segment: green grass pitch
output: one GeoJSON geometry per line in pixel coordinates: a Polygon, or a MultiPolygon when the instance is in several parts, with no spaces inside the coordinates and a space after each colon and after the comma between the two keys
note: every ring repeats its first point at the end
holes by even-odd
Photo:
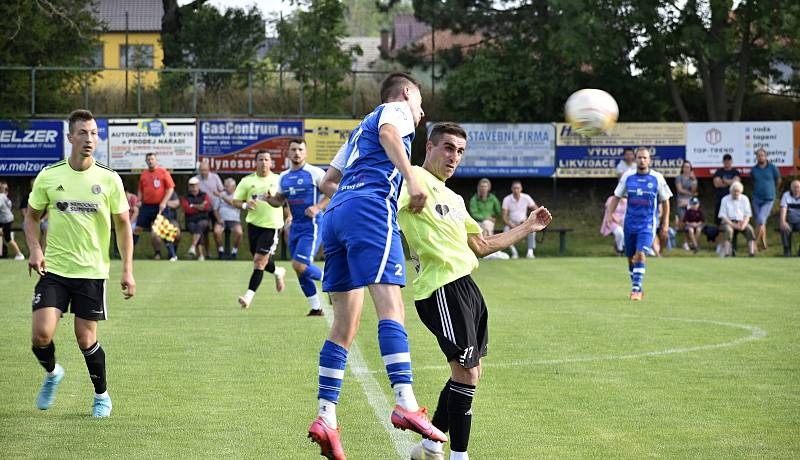
{"type": "MultiPolygon", "coordinates": [[[[551,258],[485,262],[473,276],[482,289],[490,310],[490,349],[475,400],[470,456],[474,459],[585,458],[800,458],[800,302],[797,259],[757,258],[664,258],[648,262],[643,303],[628,302],[629,280],[624,259],[608,258],[551,258]]],[[[241,311],[235,299],[244,289],[252,266],[245,262],[135,262],[138,296],[125,303],[118,291],[119,264],[115,263],[109,286],[109,321],[101,323],[99,336],[107,354],[109,389],[115,407],[111,419],[97,420],[90,418],[92,388],[72,331],[72,315],[64,316],[56,336],[57,357],[67,371],[52,409],[40,412],[34,405],[43,372],[30,351],[30,301],[35,280],[28,277],[25,262],[0,261],[0,434],[0,458],[229,458],[318,459],[318,449],[306,439],[306,429],[316,414],[317,355],[328,330],[327,318],[306,318],[307,305],[293,276],[287,276],[287,291],[277,295],[268,276],[249,311],[241,311]]],[[[344,447],[350,459],[394,459],[416,439],[409,434],[385,428],[389,407],[372,407],[393,399],[378,351],[374,309],[366,305],[357,344],[362,360],[350,359],[338,411],[344,447]]],[[[448,371],[432,335],[420,324],[411,300],[411,289],[404,290],[418,401],[432,410],[448,371]]]]}

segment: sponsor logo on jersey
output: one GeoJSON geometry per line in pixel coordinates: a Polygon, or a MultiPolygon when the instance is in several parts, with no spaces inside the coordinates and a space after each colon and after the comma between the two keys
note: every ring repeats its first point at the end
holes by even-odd
{"type": "Polygon", "coordinates": [[[82,214],[99,213],[100,208],[98,203],[82,201],[58,201],[56,204],[57,209],[63,213],[74,214],[82,214]]]}

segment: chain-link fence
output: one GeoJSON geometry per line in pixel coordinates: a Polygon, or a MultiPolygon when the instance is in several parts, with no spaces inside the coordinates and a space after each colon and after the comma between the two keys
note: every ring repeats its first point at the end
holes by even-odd
{"type": "Polygon", "coordinates": [[[373,109],[379,102],[379,84],[388,71],[352,71],[335,85],[312,81],[301,84],[292,72],[278,70],[248,69],[167,69],[133,68],[43,67],[0,66],[0,82],[5,88],[0,94],[0,115],[11,117],[32,117],[63,116],[78,106],[109,116],[233,116],[259,117],[292,116],[359,117],[373,109]]]}

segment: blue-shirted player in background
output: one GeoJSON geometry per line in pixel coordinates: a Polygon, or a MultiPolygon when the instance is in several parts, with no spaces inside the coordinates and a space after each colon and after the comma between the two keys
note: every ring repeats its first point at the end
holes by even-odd
{"type": "Polygon", "coordinates": [[[409,211],[417,213],[423,209],[427,197],[412,171],[410,161],[411,145],[416,127],[424,114],[419,84],[408,74],[394,73],[386,77],[381,86],[381,105],[363,119],[333,161],[320,188],[329,195],[338,188],[325,212],[322,234],[326,261],[322,288],[331,294],[334,316],[331,331],[320,352],[319,365],[319,415],[309,428],[309,437],[320,445],[322,455],[337,460],[346,458],[339,437],[335,410],[343,380],[348,351],[357,331],[363,304],[364,288],[368,288],[377,312],[379,347],[397,402],[391,415],[391,422],[396,428],[412,430],[427,438],[442,442],[447,440],[446,436],[429,422],[426,409],[418,407],[412,388],[412,373],[408,340],[404,325],[405,313],[400,288],[405,285],[405,265],[399,230],[396,219],[398,191],[405,186],[410,197],[409,211]]]}
{"type": "Polygon", "coordinates": [[[267,195],[267,201],[273,206],[278,207],[288,203],[292,218],[289,234],[289,249],[292,261],[292,266],[297,276],[302,290],[308,301],[311,308],[307,316],[323,316],[323,311],[315,283],[322,279],[322,269],[312,264],[321,242],[319,229],[322,213],[329,202],[329,198],[321,194],[318,187],[325,173],[322,169],[306,163],[307,151],[305,140],[300,138],[290,140],[288,156],[291,164],[290,168],[279,175],[279,192],[274,196],[267,195]]]}
{"type": "Polygon", "coordinates": [[[612,216],[621,198],[627,196],[628,200],[624,224],[625,253],[628,258],[632,287],[630,300],[642,300],[643,296],[642,284],[646,269],[646,254],[653,254],[652,245],[661,221],[659,232],[663,240],[667,236],[670,210],[669,203],[672,192],[661,174],[650,169],[650,150],[640,146],[635,153],[636,170],[627,171],[620,179],[610,203],[608,217],[612,216]],[[659,218],[659,203],[663,203],[663,210],[659,218]]]}

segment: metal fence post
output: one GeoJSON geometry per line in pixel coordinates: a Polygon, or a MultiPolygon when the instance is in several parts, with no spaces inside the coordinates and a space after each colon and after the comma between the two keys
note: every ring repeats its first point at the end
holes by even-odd
{"type": "Polygon", "coordinates": [[[299,114],[303,116],[304,110],[304,85],[302,81],[301,80],[299,87],[299,114]]]}
{"type": "Polygon", "coordinates": [[[136,77],[137,81],[137,116],[141,116],[142,112],[141,101],[142,92],[141,81],[141,67],[137,67],[137,73],[136,77]]]}
{"type": "Polygon", "coordinates": [[[352,106],[351,111],[351,116],[355,117],[356,113],[356,101],[355,97],[356,91],[356,81],[357,73],[356,71],[352,71],[352,80],[351,103],[352,106]]]}
{"type": "Polygon", "coordinates": [[[252,117],[253,115],[253,72],[251,68],[248,68],[248,85],[247,89],[248,107],[248,115],[252,117]]]}
{"type": "Polygon", "coordinates": [[[36,88],[36,68],[32,68],[31,71],[31,116],[35,116],[35,110],[36,88]]]}
{"type": "Polygon", "coordinates": [[[192,72],[193,78],[193,91],[192,108],[192,112],[193,114],[197,114],[198,97],[198,93],[197,80],[198,80],[196,71],[192,72]]]}
{"type": "Polygon", "coordinates": [[[83,88],[84,104],[84,108],[88,110],[89,108],[89,95],[88,80],[84,75],[83,82],[83,88]]]}

